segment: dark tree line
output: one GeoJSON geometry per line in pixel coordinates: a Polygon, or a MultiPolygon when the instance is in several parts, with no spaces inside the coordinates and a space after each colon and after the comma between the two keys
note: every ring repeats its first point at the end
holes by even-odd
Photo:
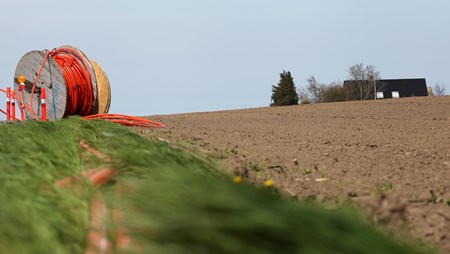
{"type": "MultiPolygon", "coordinates": [[[[304,103],[314,103],[333,102],[355,100],[364,100],[373,99],[376,94],[374,88],[374,83],[381,78],[379,73],[372,64],[366,66],[362,63],[351,66],[347,69],[348,75],[349,85],[345,85],[340,81],[334,81],[329,84],[319,83],[313,75],[308,79],[306,88],[301,88],[297,91],[292,77],[290,72],[283,71],[280,75],[280,80],[278,84],[272,87],[272,100],[270,106],[274,106],[297,105],[299,102],[304,103]]],[[[378,92],[381,87],[376,87],[378,92]]]]}

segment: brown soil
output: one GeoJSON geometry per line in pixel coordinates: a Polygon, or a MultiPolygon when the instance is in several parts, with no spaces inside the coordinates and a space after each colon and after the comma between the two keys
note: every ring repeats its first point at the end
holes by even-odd
{"type": "Polygon", "coordinates": [[[248,172],[249,180],[261,183],[269,177],[279,189],[291,196],[326,203],[340,203],[350,200],[364,209],[373,221],[390,229],[397,227],[393,232],[408,232],[427,241],[434,242],[445,251],[450,251],[450,97],[439,97],[409,98],[375,101],[335,103],[201,113],[155,116],[150,119],[163,122],[167,127],[160,131],[136,129],[141,134],[183,144],[208,152],[220,159],[227,168],[244,175],[248,172]]]}

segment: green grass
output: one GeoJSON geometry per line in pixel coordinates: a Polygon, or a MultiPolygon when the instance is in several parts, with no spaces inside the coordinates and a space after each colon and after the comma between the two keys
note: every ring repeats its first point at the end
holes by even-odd
{"type": "MultiPolygon", "coordinates": [[[[39,123],[31,121],[19,124],[0,125],[0,253],[83,253],[86,245],[86,234],[89,229],[89,208],[92,195],[99,190],[104,194],[110,207],[122,210],[124,218],[120,223],[125,227],[142,253],[344,253],[420,253],[401,245],[367,225],[355,215],[351,216],[338,211],[331,211],[282,199],[275,191],[245,184],[234,184],[229,176],[223,172],[217,164],[201,156],[172,148],[166,143],[146,140],[123,127],[103,121],[84,121],[76,118],[54,122],[39,123]],[[89,145],[113,158],[110,166],[118,172],[113,182],[97,189],[86,183],[73,188],[60,189],[53,186],[56,180],[80,173],[84,170],[98,166],[103,163],[79,148],[80,139],[85,140],[89,145]],[[114,198],[114,184],[120,184],[125,191],[120,200],[114,198]]],[[[109,228],[112,237],[112,230],[115,225],[109,228]]]]}

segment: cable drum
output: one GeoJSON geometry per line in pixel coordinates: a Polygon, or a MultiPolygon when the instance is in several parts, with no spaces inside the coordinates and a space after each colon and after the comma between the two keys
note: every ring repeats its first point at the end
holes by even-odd
{"type": "MultiPolygon", "coordinates": [[[[151,128],[165,128],[164,124],[156,122],[143,118],[118,114],[107,114],[109,110],[111,101],[111,91],[108,77],[97,63],[88,59],[82,51],[72,46],[65,46],[51,50],[32,51],[24,55],[20,60],[16,68],[14,76],[14,84],[16,97],[20,104],[21,118],[16,120],[33,119],[38,121],[55,120],[74,115],[82,116],[84,120],[91,120],[100,119],[127,126],[135,126],[151,128]],[[25,78],[24,87],[20,84],[25,78]],[[40,98],[41,94],[47,98],[40,98]]],[[[9,96],[14,96],[14,93],[8,93],[9,96]]],[[[9,111],[4,112],[9,116],[9,111]]]]}
{"type": "Polygon", "coordinates": [[[83,52],[75,47],[71,46],[65,46],[49,51],[32,51],[24,55],[20,60],[16,68],[14,79],[16,94],[19,94],[19,85],[18,77],[22,75],[26,78],[22,101],[34,112],[25,112],[26,119],[37,119],[41,117],[40,106],[40,89],[45,88],[47,96],[46,101],[47,105],[46,114],[48,120],[55,120],[74,115],[86,116],[90,115],[107,113],[110,103],[110,88],[108,78],[99,65],[89,60],[83,52]],[[100,102],[98,96],[99,86],[97,79],[101,80],[100,88],[102,96],[100,102]]]}

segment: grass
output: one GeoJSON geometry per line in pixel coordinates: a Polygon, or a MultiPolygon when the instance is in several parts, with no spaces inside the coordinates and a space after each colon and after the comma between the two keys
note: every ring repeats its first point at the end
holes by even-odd
{"type": "Polygon", "coordinates": [[[89,211],[90,201],[94,193],[100,192],[104,194],[110,208],[120,209],[124,216],[119,225],[111,225],[109,235],[113,236],[113,227],[122,226],[126,228],[141,253],[344,253],[420,253],[412,248],[398,243],[364,223],[357,215],[328,210],[287,200],[279,196],[275,189],[233,183],[232,178],[222,171],[217,164],[196,154],[174,148],[165,143],[146,140],[123,127],[103,121],[83,121],[79,117],[55,122],[40,123],[31,121],[25,123],[0,125],[0,253],[84,253],[89,226],[89,211]],[[96,188],[87,183],[82,183],[75,188],[59,189],[53,186],[56,180],[73,175],[102,164],[98,159],[82,151],[79,146],[79,140],[84,140],[92,147],[114,159],[109,166],[118,173],[113,182],[96,188]],[[125,190],[120,199],[114,199],[114,185],[120,185],[125,190]]]}

